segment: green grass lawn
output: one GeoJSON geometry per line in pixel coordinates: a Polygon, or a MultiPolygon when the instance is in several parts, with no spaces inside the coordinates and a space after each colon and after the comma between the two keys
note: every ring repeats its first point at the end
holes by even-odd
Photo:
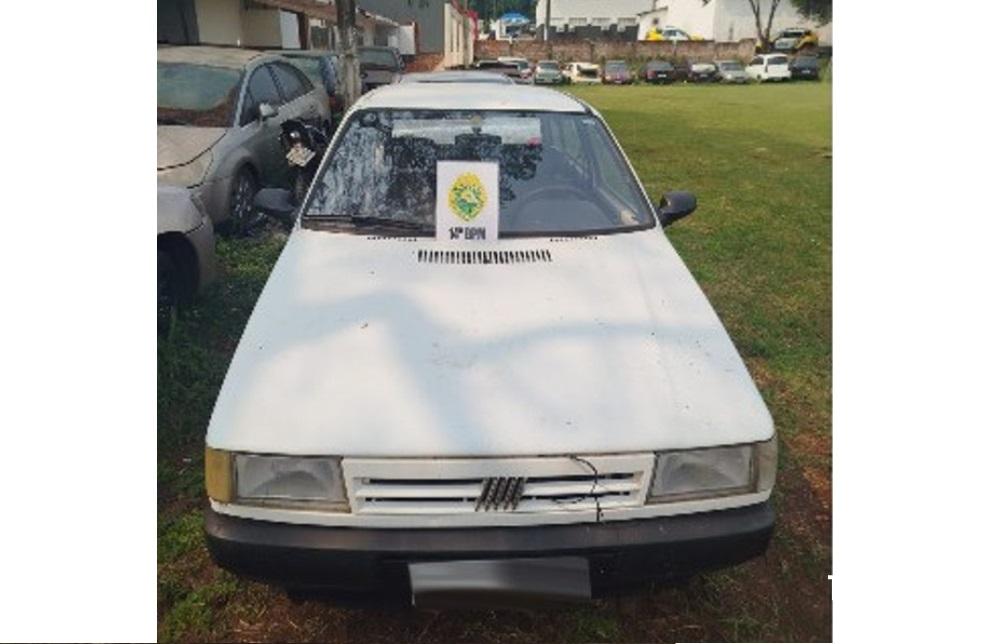
{"type": "Polygon", "coordinates": [[[159,634],[162,640],[343,641],[600,641],[747,640],[828,641],[831,637],[830,571],[831,265],[831,84],[822,82],[759,86],[581,87],[569,89],[602,111],[654,200],[667,190],[684,189],[697,193],[700,209],[667,233],[718,311],[772,410],[781,438],[780,470],[775,495],[779,523],[768,556],[729,570],[702,575],[684,589],[662,589],[615,601],[601,601],[579,609],[525,613],[477,612],[397,612],[341,609],[315,602],[291,603],[278,591],[232,577],[213,566],[203,544],[201,515],[203,438],[215,398],[242,329],[285,238],[273,230],[253,239],[218,242],[223,278],[191,308],[180,313],[169,337],[158,340],[159,634]]]}

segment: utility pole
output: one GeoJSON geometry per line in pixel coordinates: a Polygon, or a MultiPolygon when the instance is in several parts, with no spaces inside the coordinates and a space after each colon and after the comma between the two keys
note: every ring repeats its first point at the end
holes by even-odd
{"type": "Polygon", "coordinates": [[[549,41],[550,39],[549,33],[550,27],[550,7],[551,3],[550,0],[545,0],[544,25],[544,41],[549,41]]]}
{"type": "Polygon", "coordinates": [[[464,47],[463,58],[463,68],[469,68],[472,66],[472,51],[470,41],[471,36],[469,6],[469,0],[464,0],[463,23],[463,43],[464,47]]]}
{"type": "Polygon", "coordinates": [[[356,0],[335,0],[336,12],[336,29],[337,33],[336,44],[336,50],[339,55],[342,66],[343,97],[346,110],[358,99],[361,93],[361,83],[356,44],[356,30],[355,26],[356,10],[356,0]]]}

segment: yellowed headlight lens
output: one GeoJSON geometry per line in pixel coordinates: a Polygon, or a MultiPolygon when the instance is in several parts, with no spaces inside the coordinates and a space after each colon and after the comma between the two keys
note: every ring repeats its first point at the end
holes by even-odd
{"type": "Polygon", "coordinates": [[[208,498],[221,503],[228,503],[232,501],[234,496],[233,473],[233,460],[231,452],[205,447],[205,481],[208,498]]]}

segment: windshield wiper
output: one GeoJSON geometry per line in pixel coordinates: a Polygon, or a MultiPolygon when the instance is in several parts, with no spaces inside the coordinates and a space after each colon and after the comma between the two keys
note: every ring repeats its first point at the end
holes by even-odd
{"type": "Polygon", "coordinates": [[[376,228],[433,233],[434,227],[425,223],[391,218],[355,215],[322,214],[320,215],[306,215],[304,219],[320,222],[351,225],[357,228],[376,228]]]}

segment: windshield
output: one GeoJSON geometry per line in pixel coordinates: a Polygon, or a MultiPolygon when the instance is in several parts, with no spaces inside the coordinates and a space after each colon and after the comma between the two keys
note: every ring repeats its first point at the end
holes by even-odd
{"type": "Polygon", "coordinates": [[[579,75],[587,77],[595,77],[599,74],[597,68],[587,67],[580,67],[579,70],[579,75]]]}
{"type": "Polygon", "coordinates": [[[446,112],[433,110],[364,110],[351,117],[317,180],[304,214],[305,219],[324,216],[361,218],[421,227],[426,234],[434,230],[436,199],[436,163],[440,161],[493,161],[499,165],[499,227],[501,236],[515,236],[614,231],[652,226],[654,214],[613,140],[599,120],[587,114],[487,111],[446,112]]]}
{"type": "Polygon", "coordinates": [[[371,49],[361,49],[359,52],[360,63],[362,67],[377,68],[382,68],[394,70],[400,69],[396,58],[391,50],[371,49]]]}
{"type": "Polygon", "coordinates": [[[242,72],[236,69],[184,63],[161,63],[157,64],[157,121],[161,124],[184,125],[206,127],[230,127],[233,122],[233,115],[238,96],[238,90],[242,72]]]}
{"type": "Polygon", "coordinates": [[[805,34],[804,30],[788,30],[781,33],[783,34],[779,37],[784,38],[798,38],[804,36],[805,34]]]}
{"type": "Polygon", "coordinates": [[[793,62],[794,67],[809,67],[814,68],[818,67],[818,60],[813,57],[808,58],[804,57],[798,57],[793,62]]]}
{"type": "Polygon", "coordinates": [[[720,68],[725,71],[744,71],[744,68],[742,64],[738,62],[720,62],[720,68]]]}
{"type": "Polygon", "coordinates": [[[615,73],[628,71],[624,62],[607,62],[605,65],[605,70],[608,72],[615,72],[615,73]]]}
{"type": "Polygon", "coordinates": [[[768,64],[773,65],[787,65],[788,61],[787,57],[783,56],[773,56],[768,59],[768,64]]]}
{"type": "Polygon", "coordinates": [[[538,69],[545,71],[559,71],[559,67],[557,63],[553,62],[538,62],[538,69]]]}
{"type": "Polygon", "coordinates": [[[647,68],[651,70],[656,70],[656,71],[672,69],[672,65],[668,62],[662,61],[656,61],[648,63],[647,68]]]}

